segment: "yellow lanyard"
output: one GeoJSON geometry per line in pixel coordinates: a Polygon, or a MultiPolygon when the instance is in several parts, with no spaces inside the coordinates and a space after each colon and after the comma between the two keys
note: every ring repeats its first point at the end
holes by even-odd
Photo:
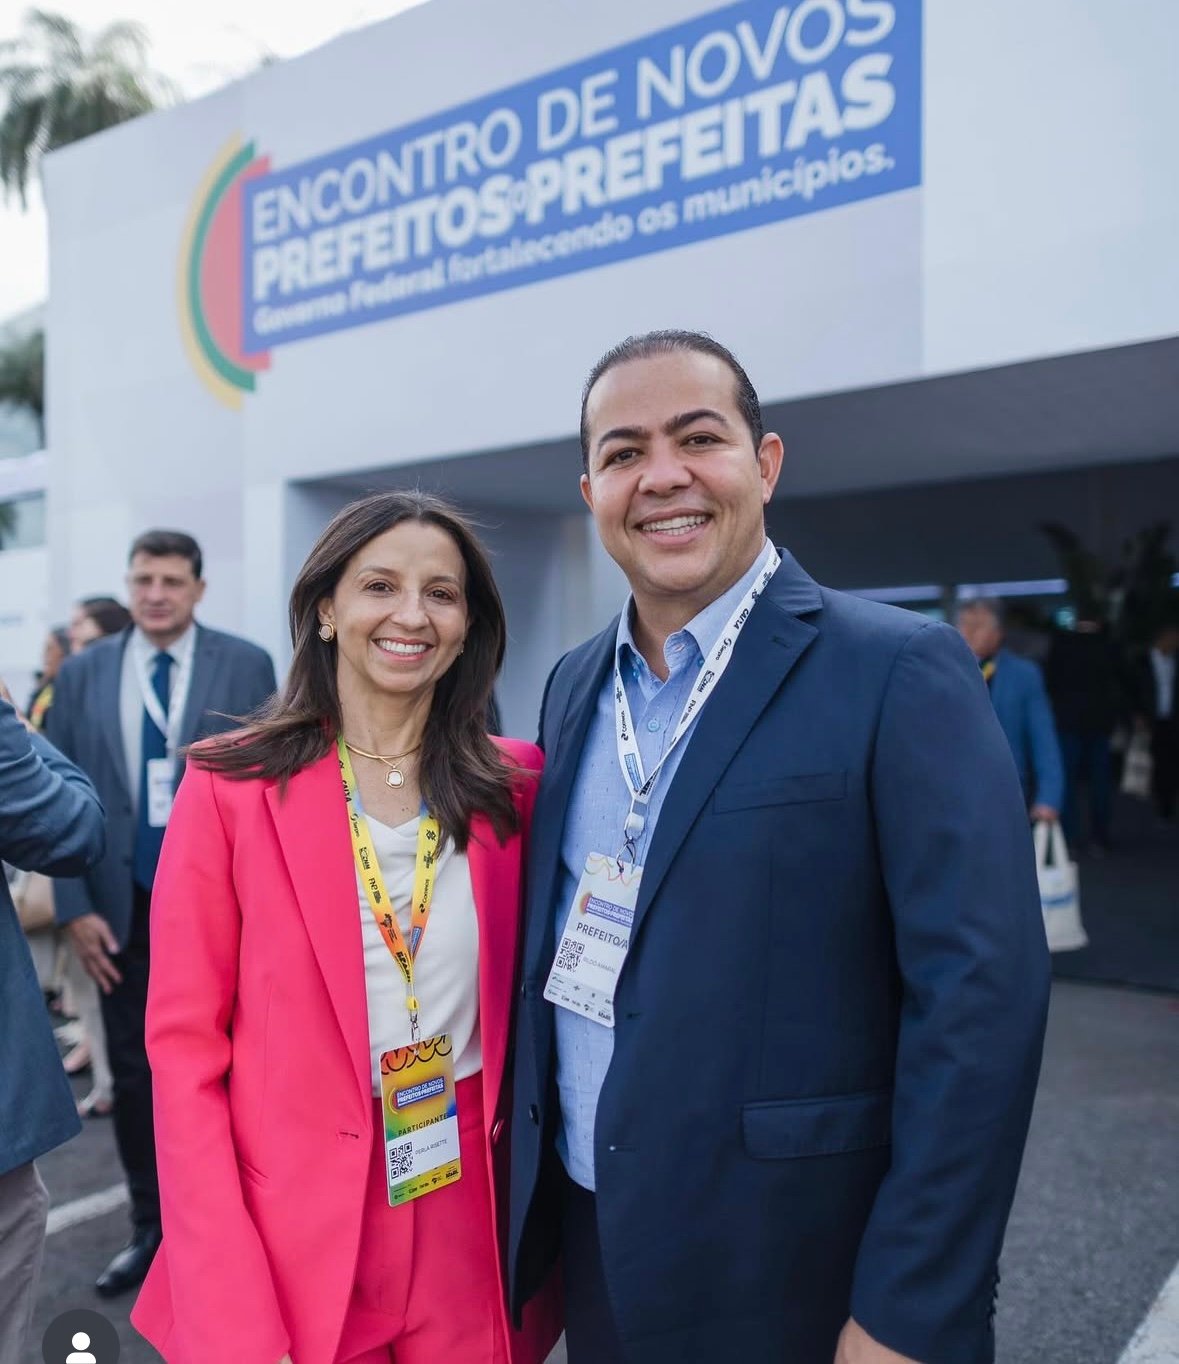
{"type": "Polygon", "coordinates": [[[337,749],[349,821],[356,868],[371,909],[386,944],[405,979],[412,1040],[415,1044],[420,1038],[418,1018],[419,1006],[414,983],[415,961],[429,921],[437,860],[440,846],[440,824],[423,809],[419,825],[409,939],[407,943],[392,908],[364,814],[350,758],[342,737],[337,738],[337,749]]]}

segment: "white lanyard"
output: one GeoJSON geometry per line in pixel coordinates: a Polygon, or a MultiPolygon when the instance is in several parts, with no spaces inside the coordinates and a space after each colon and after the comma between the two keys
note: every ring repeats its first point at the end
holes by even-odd
{"type": "Polygon", "coordinates": [[[635,841],[643,831],[645,820],[641,810],[645,810],[662,768],[714,691],[731,660],[737,638],[757,600],[782,562],[778,553],[771,544],[769,557],[763,570],[742,598],[726,624],[710,656],[705,659],[681,713],[670,744],[649,774],[645,774],[616,651],[615,664],[615,709],[617,749],[620,768],[632,798],[624,829],[624,845],[633,862],[635,841]]]}
{"type": "MultiPolygon", "coordinates": [[[[139,650],[135,651],[135,671],[145,709],[165,738],[167,754],[172,758],[179,744],[179,733],[182,721],[182,709],[186,700],[195,648],[192,644],[179,666],[170,694],[169,708],[166,716],[151,680],[148,668],[148,658],[139,650]]],[[[158,654],[167,650],[153,650],[151,657],[153,662],[158,654]]]]}

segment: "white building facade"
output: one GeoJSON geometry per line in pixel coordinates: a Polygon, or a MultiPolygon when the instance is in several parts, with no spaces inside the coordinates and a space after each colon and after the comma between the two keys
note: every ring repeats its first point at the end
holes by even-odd
{"type": "MultiPolygon", "coordinates": [[[[788,445],[788,470],[770,518],[775,532],[844,586],[870,581],[875,496],[1036,476],[1048,511],[1073,497],[1090,526],[1110,516],[1106,482],[1133,489],[1128,520],[1154,509],[1179,468],[1179,196],[1175,191],[1171,56],[1179,47],[1179,8],[1170,0],[1142,0],[1128,8],[1081,0],[812,0],[736,3],[435,0],[189,105],[139,120],[51,156],[45,171],[50,220],[49,390],[51,603],[60,615],[73,597],[120,588],[127,543],[149,524],[190,529],[207,553],[206,620],[249,634],[285,659],[285,600],[296,568],[328,516],[366,489],[412,484],[447,491],[484,524],[509,614],[511,645],[500,693],[508,731],[531,735],[544,675],[560,653],[616,612],[624,589],[580,506],[576,433],[581,381],[600,353],[627,334],[657,327],[707,329],[740,356],[788,445]]],[[[970,511],[946,551],[967,575],[970,511]]],[[[903,580],[908,560],[880,555],[877,581],[903,580]]]]}

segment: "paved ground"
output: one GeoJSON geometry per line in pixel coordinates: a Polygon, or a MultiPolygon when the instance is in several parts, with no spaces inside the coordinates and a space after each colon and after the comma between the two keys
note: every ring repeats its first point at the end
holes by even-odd
{"type": "Polygon", "coordinates": [[[1003,1257],[998,1319],[999,1364],[1114,1364],[1179,1258],[1179,998],[1057,982],[1055,986],[1045,1061],[1028,1149],[1003,1257]]]}
{"type": "MultiPolygon", "coordinates": [[[[1055,986],[1045,1064],[1027,1158],[1007,1242],[999,1304],[999,1364],[1115,1364],[1179,1257],[1179,997],[1059,982],[1055,986]]],[[[116,1209],[50,1236],[34,1339],[37,1344],[48,1321],[67,1307],[97,1308],[117,1324],[123,1344],[122,1364],[147,1364],[160,1358],[127,1325],[128,1300],[106,1305],[90,1289],[94,1274],[126,1237],[126,1210],[116,1209]]],[[[110,1122],[91,1120],[82,1137],[44,1159],[41,1167],[56,1206],[118,1183],[110,1122]]],[[[29,1364],[41,1364],[38,1348],[29,1364]]]]}
{"type": "Polygon", "coordinates": [[[1131,985],[1179,993],[1179,826],[1157,820],[1145,802],[1119,796],[1114,809],[1113,834],[1115,841],[1112,853],[1103,857],[1081,854],[1079,865],[1082,916],[1090,942],[1088,948],[1054,957],[1054,975],[1063,978],[1131,985]]]}

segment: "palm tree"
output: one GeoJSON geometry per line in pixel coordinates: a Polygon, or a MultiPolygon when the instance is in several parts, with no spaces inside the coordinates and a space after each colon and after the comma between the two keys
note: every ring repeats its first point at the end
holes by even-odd
{"type": "Polygon", "coordinates": [[[15,336],[0,347],[0,406],[11,406],[30,412],[37,423],[42,442],[44,441],[44,332],[38,329],[23,335],[15,336]]]}
{"type": "Polygon", "coordinates": [[[21,36],[0,44],[0,96],[4,96],[0,120],[0,183],[6,200],[14,189],[25,206],[27,183],[45,153],[152,110],[175,97],[171,85],[151,70],[147,60],[148,43],[145,31],[138,24],[116,21],[89,38],[65,16],[32,8],[25,14],[21,36]]]}

